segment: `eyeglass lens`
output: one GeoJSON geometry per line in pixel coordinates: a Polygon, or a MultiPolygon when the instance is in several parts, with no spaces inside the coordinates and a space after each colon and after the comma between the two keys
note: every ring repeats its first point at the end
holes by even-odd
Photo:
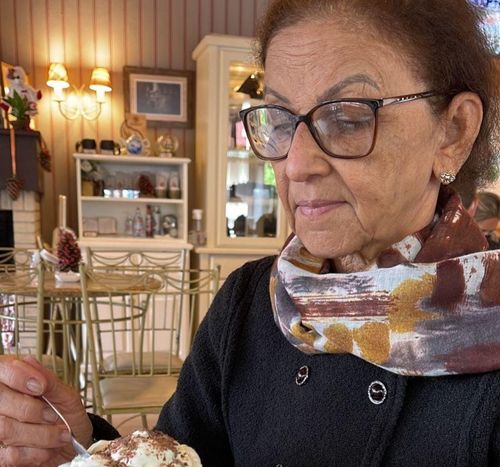
{"type": "MultiPolygon", "coordinates": [[[[320,147],[331,156],[350,157],[359,157],[368,154],[372,146],[375,132],[375,114],[373,109],[367,104],[359,102],[331,102],[317,107],[310,115],[310,122],[308,126],[314,138],[320,147]]],[[[290,149],[297,124],[299,118],[285,109],[273,107],[263,107],[254,109],[247,114],[246,121],[252,146],[257,156],[266,159],[279,159],[285,157],[290,149]]]]}

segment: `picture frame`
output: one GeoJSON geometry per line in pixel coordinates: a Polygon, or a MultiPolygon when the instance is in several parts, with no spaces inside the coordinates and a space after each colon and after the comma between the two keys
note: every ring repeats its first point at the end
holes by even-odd
{"type": "Polygon", "coordinates": [[[9,68],[13,67],[14,66],[10,64],[2,61],[0,63],[1,70],[0,77],[0,94],[1,98],[6,96],[6,92],[5,88],[7,84],[7,76],[9,68]]]}
{"type": "Polygon", "coordinates": [[[125,66],[123,70],[124,78],[124,93],[125,113],[130,113],[146,116],[147,127],[193,128],[194,116],[194,72],[154,68],[125,66]]]}
{"type": "MultiPolygon", "coordinates": [[[[14,65],[1,61],[0,62],[0,98],[6,97],[6,93],[7,78],[8,70],[14,65]]],[[[0,110],[0,129],[8,128],[8,122],[7,124],[8,116],[8,112],[4,110],[0,110]]]]}

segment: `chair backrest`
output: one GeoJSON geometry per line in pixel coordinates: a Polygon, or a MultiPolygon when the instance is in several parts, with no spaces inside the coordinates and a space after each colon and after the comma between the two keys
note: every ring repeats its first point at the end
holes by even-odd
{"type": "Polygon", "coordinates": [[[6,253],[1,255],[4,262],[0,262],[0,327],[1,331],[0,348],[0,354],[14,354],[18,356],[22,354],[33,354],[40,360],[42,359],[43,347],[42,340],[38,337],[43,335],[43,314],[38,311],[43,309],[43,286],[44,274],[42,265],[31,267],[23,255],[20,263],[15,254],[10,255],[6,253]]]}
{"type": "Polygon", "coordinates": [[[209,296],[211,300],[218,289],[219,269],[207,270],[188,270],[176,268],[115,268],[111,274],[108,267],[81,266],[80,270],[84,315],[87,327],[87,337],[95,396],[98,404],[101,397],[99,381],[104,378],[129,376],[135,377],[176,374],[189,350],[195,321],[195,313],[200,296],[209,296]]]}
{"type": "MultiPolygon", "coordinates": [[[[66,297],[61,289],[54,286],[53,272],[47,271],[42,261],[35,266],[28,265],[24,255],[17,254],[10,257],[15,260],[0,264],[0,327],[1,331],[0,354],[10,354],[21,357],[29,354],[34,356],[46,367],[57,373],[64,382],[79,387],[79,364],[81,360],[81,328],[82,320],[79,314],[79,297],[66,297]],[[46,287],[51,282],[50,292],[46,287]]],[[[7,254],[3,257],[8,258],[7,254]]]]}
{"type": "Polygon", "coordinates": [[[15,265],[23,267],[28,267],[34,263],[33,259],[34,255],[38,254],[36,250],[24,248],[12,248],[0,247],[0,269],[7,267],[10,267],[15,265]]]}
{"type": "Polygon", "coordinates": [[[92,267],[120,267],[141,269],[146,268],[175,268],[184,269],[186,264],[186,250],[182,249],[170,250],[120,251],[108,249],[103,249],[95,250],[89,247],[85,251],[87,264],[92,267]]]}

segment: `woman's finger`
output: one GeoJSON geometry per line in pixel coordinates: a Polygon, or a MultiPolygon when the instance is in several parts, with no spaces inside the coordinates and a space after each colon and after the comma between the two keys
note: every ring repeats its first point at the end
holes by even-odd
{"type": "Polygon", "coordinates": [[[52,425],[46,425],[30,423],[24,423],[12,418],[4,416],[0,416],[0,440],[4,445],[11,446],[18,446],[38,448],[55,448],[67,445],[71,442],[71,437],[66,427],[62,424],[52,425]]]}
{"type": "Polygon", "coordinates": [[[47,385],[47,381],[46,377],[39,369],[11,356],[0,356],[0,383],[1,383],[13,389],[26,394],[37,395],[43,394],[47,385]]]}
{"type": "Polygon", "coordinates": [[[59,380],[54,374],[44,367],[33,357],[29,356],[24,359],[24,363],[31,366],[43,376],[46,383],[44,392],[44,396],[54,404],[63,415],[70,425],[75,436],[79,442],[85,446],[89,446],[92,441],[92,433],[93,429],[89,418],[82,404],[80,396],[75,389],[59,380]]]}
{"type": "Polygon", "coordinates": [[[53,410],[49,407],[41,400],[35,397],[23,394],[8,387],[0,383],[0,416],[5,416],[16,419],[21,422],[32,423],[54,423],[58,421],[58,417],[53,410]]]}

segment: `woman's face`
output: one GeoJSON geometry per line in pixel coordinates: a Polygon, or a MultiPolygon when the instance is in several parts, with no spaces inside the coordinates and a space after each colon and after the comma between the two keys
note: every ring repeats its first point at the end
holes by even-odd
{"type": "MultiPolygon", "coordinates": [[[[385,107],[378,110],[378,133],[374,150],[367,157],[349,160],[332,158],[321,150],[304,124],[298,126],[287,159],[273,163],[280,197],[292,229],[312,254],[327,258],[334,258],[358,252],[370,261],[384,248],[427,225],[433,217],[440,182],[433,174],[433,168],[443,136],[442,126],[432,112],[428,100],[422,99],[413,102],[385,107]]],[[[402,55],[396,49],[381,42],[374,35],[346,29],[333,21],[303,23],[284,29],[273,38],[268,49],[265,70],[266,90],[265,103],[279,104],[298,114],[303,114],[322,101],[346,97],[373,98],[390,97],[428,91],[425,84],[416,78],[402,55]]]]}

